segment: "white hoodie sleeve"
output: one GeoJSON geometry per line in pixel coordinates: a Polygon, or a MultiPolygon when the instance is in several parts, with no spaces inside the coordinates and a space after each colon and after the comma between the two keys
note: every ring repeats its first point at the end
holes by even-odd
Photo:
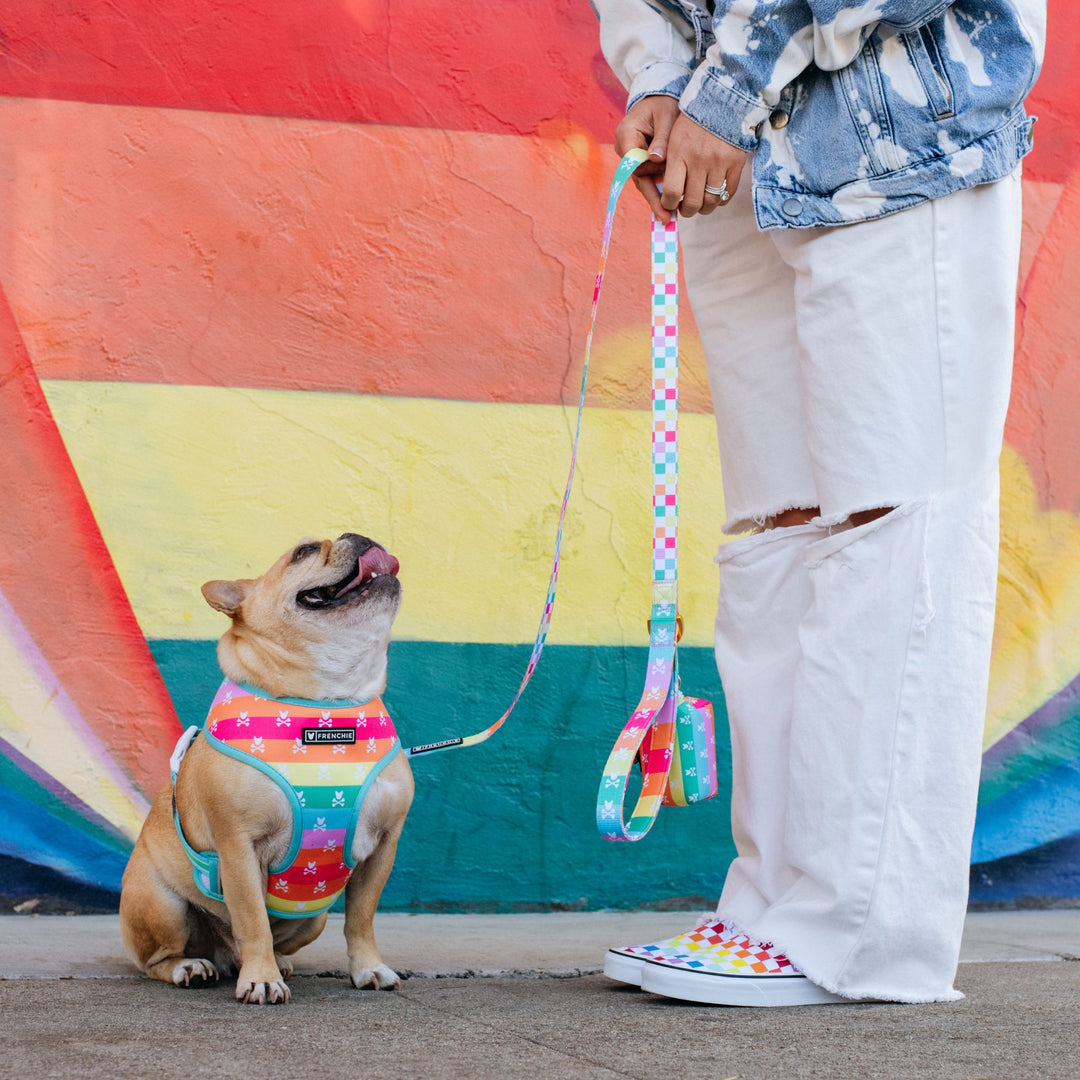
{"type": "Polygon", "coordinates": [[[592,0],[601,27],[600,42],[605,59],[629,94],[628,107],[642,97],[660,94],[678,98],[689,81],[695,60],[695,31],[690,22],[671,11],[643,0],[592,0]]]}

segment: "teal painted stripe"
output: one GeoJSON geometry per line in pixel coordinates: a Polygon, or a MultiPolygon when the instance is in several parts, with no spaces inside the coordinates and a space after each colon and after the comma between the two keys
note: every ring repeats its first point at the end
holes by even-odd
{"type": "Polygon", "coordinates": [[[1055,723],[1023,726],[1005,737],[1009,745],[991,747],[985,756],[979,795],[980,805],[992,802],[1046,774],[1050,773],[1071,762],[1080,761],[1080,699],[1075,699],[1063,707],[1055,723]],[[1003,756],[1011,750],[1011,756],[1003,756]]]}
{"type": "MultiPolygon", "coordinates": [[[[413,759],[417,793],[382,906],[386,910],[498,911],[647,906],[679,898],[714,903],[734,851],[729,825],[730,749],[726,715],[711,648],[679,648],[683,693],[711,699],[716,707],[719,795],[707,803],[681,808],[662,808],[656,827],[639,843],[614,844],[601,840],[594,823],[596,792],[609,749],[641,696],[648,648],[549,646],[514,715],[493,738],[477,746],[413,759]]],[[[513,695],[530,655],[530,646],[393,642],[385,702],[405,743],[429,742],[482,729],[501,713],[513,695]]],[[[1063,766],[981,808],[974,843],[978,862],[1025,849],[1076,828],[1074,774],[1063,766]]],[[[150,643],[184,724],[201,724],[220,681],[214,642],[158,641],[150,643]]]]}
{"type": "MultiPolygon", "coordinates": [[[[729,825],[730,755],[725,712],[711,648],[680,648],[680,670],[685,693],[711,699],[717,707],[719,795],[709,802],[685,808],[664,808],[654,829],[639,844],[613,844],[602,840],[595,826],[595,798],[607,753],[637,702],[644,683],[647,648],[549,646],[514,715],[493,738],[478,746],[417,758],[412,763],[418,789],[382,905],[383,910],[498,911],[639,906],[685,898],[689,904],[714,903],[734,852],[729,825]]],[[[401,641],[391,644],[388,688],[383,698],[406,745],[479,731],[502,713],[513,696],[532,651],[529,645],[453,644],[401,641]]],[[[213,642],[156,640],[150,644],[184,725],[201,724],[220,681],[213,642]]]]}

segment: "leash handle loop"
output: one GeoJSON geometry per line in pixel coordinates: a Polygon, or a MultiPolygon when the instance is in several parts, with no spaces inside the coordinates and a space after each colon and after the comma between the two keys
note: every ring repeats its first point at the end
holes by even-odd
{"type": "Polygon", "coordinates": [[[677,548],[678,516],[678,261],[677,220],[674,214],[667,226],[654,217],[652,228],[652,367],[653,561],[653,588],[648,665],[644,693],[607,758],[598,794],[596,814],[600,835],[611,841],[637,841],[650,830],[663,802],[675,748],[676,714],[680,697],[676,645],[682,627],[678,612],[677,548]],[[624,805],[631,767],[640,755],[643,783],[628,823],[624,816],[624,805]]]}

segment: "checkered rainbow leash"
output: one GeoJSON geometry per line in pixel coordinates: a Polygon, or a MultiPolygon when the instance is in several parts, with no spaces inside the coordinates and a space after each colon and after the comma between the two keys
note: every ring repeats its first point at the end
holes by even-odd
{"type": "Polygon", "coordinates": [[[653,579],[649,653],[645,687],[639,703],[624,727],[605,763],[597,798],[596,821],[604,840],[637,841],[649,831],[662,805],[686,805],[712,797],[717,788],[712,707],[706,700],[684,697],[680,692],[676,646],[682,630],[678,609],[678,250],[676,217],[666,226],[654,217],[652,225],[652,365],[653,579]],[[633,762],[640,757],[643,782],[628,824],[624,819],[623,809],[633,762]]]}
{"type": "MultiPolygon", "coordinates": [[[[637,840],[649,830],[662,803],[679,806],[708,797],[716,788],[711,708],[707,702],[681,698],[675,645],[679,635],[677,609],[677,497],[678,259],[677,222],[674,216],[666,226],[654,217],[652,226],[653,482],[653,582],[648,669],[644,694],[606,762],[598,799],[597,822],[604,839],[637,840]],[[628,825],[623,823],[621,811],[631,768],[638,753],[642,761],[643,786],[628,825]]],[[[636,168],[646,160],[646,151],[635,149],[623,156],[610,187],[590,315],[570,466],[558,521],[552,572],[537,635],[524,676],[508,708],[493,724],[479,733],[409,747],[407,756],[479,744],[492,736],[510,716],[535,671],[546,641],[555,600],[565,518],[576,468],[594,330],[619,196],[636,168]]]]}

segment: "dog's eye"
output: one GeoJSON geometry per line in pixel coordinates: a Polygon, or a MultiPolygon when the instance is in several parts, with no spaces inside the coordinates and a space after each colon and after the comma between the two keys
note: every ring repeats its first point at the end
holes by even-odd
{"type": "Polygon", "coordinates": [[[291,562],[295,563],[321,550],[321,544],[308,543],[301,545],[294,551],[291,562]]]}

